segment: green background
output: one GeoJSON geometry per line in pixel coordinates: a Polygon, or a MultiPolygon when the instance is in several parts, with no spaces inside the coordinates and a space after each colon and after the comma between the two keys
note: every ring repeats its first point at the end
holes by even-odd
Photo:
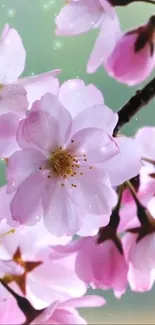
{"type": "MultiPolygon", "coordinates": [[[[135,93],[136,87],[129,87],[115,82],[113,79],[109,78],[102,68],[95,74],[91,75],[87,75],[85,71],[86,63],[98,31],[92,31],[86,34],[74,37],[57,37],[54,32],[55,28],[54,23],[54,19],[64,2],[63,0],[0,0],[0,29],[2,29],[4,24],[8,23],[19,31],[27,51],[27,61],[24,76],[40,73],[57,68],[64,69],[60,77],[61,81],[77,77],[84,79],[86,83],[94,83],[104,94],[106,104],[116,111],[135,93]]],[[[148,293],[132,293],[129,291],[123,296],[121,300],[116,300],[110,292],[103,293],[109,303],[105,307],[97,309],[88,310],[83,312],[90,323],[115,324],[132,323],[138,324],[155,323],[155,289],[148,293]]],[[[127,7],[117,9],[123,29],[130,28],[146,21],[153,13],[154,8],[153,5],[140,3],[134,4],[127,7]]],[[[155,113],[155,101],[146,106],[130,123],[124,130],[128,135],[132,135],[141,125],[154,125],[155,113]]],[[[1,171],[0,176],[1,184],[5,182],[4,175],[4,168],[1,163],[1,171]]]]}

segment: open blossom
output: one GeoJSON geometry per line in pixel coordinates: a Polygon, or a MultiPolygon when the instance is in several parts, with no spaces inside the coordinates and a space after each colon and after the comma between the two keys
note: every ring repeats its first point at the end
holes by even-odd
{"type": "Polygon", "coordinates": [[[21,121],[18,133],[18,142],[22,150],[15,153],[9,160],[7,167],[7,192],[14,194],[11,204],[11,213],[14,220],[18,221],[22,224],[36,222],[36,216],[43,214],[45,224],[50,231],[56,235],[60,235],[64,234],[71,235],[75,234],[83,226],[86,215],[90,215],[93,222],[93,228],[97,219],[97,228],[105,216],[105,224],[108,223],[111,210],[115,205],[117,201],[116,194],[111,185],[117,185],[121,183],[132,176],[136,175],[140,167],[141,152],[137,146],[136,141],[125,137],[112,139],[112,132],[117,120],[117,115],[115,114],[103,104],[95,105],[95,100],[98,102],[99,98],[99,91],[93,86],[84,87],[82,80],[63,83],[59,93],[58,98],[51,94],[47,94],[39,101],[35,102],[30,113],[26,119],[21,121]],[[92,107],[90,100],[93,94],[89,95],[93,91],[94,97],[92,101],[92,107]],[[79,101],[75,101],[79,96],[79,101]],[[117,169],[113,167],[117,165],[117,169]],[[29,191],[29,195],[25,194],[29,191]],[[99,216],[102,218],[95,218],[99,216]]]}
{"type": "MultiPolygon", "coordinates": [[[[73,255],[65,258],[61,258],[56,260],[49,258],[50,251],[48,248],[49,245],[57,245],[58,239],[50,235],[48,231],[44,227],[42,223],[37,224],[39,225],[30,228],[21,226],[15,229],[14,233],[12,233],[1,236],[0,257],[1,265],[3,261],[3,266],[1,269],[1,278],[18,293],[22,296],[24,294],[35,308],[41,309],[47,307],[56,300],[62,302],[73,297],[79,297],[85,293],[86,289],[85,285],[77,276],[75,272],[75,258],[73,255]]],[[[1,301],[8,297],[8,292],[0,285],[0,293],[1,301]]],[[[59,238],[59,243],[64,244],[68,242],[68,238],[62,237],[64,238],[59,238]]],[[[3,230],[5,233],[11,228],[4,224],[3,230]]]]}
{"type": "Polygon", "coordinates": [[[71,0],[62,8],[59,14],[56,19],[56,35],[74,35],[83,33],[95,28],[100,28],[99,34],[89,59],[88,61],[87,70],[88,73],[94,73],[100,65],[101,67],[113,50],[121,34],[119,20],[116,14],[114,9],[111,5],[108,0],[79,0],[77,1],[71,0]]]}
{"type": "MultiPolygon", "coordinates": [[[[72,324],[87,324],[85,320],[80,315],[76,308],[89,307],[99,307],[105,305],[105,300],[99,296],[94,295],[92,296],[83,296],[79,298],[70,299],[63,302],[56,301],[51,305],[41,312],[39,316],[35,317],[33,321],[29,324],[72,324]]],[[[26,320],[24,315],[21,311],[17,305],[16,300],[11,297],[5,301],[0,303],[0,324],[23,324],[26,320]],[[11,309],[11,314],[10,312],[11,309]]]]}
{"type": "MultiPolygon", "coordinates": [[[[155,145],[154,141],[155,135],[155,127],[144,127],[139,129],[135,136],[136,141],[138,142],[142,149],[142,165],[139,172],[139,176],[135,179],[133,185],[135,188],[138,198],[143,206],[149,208],[152,204],[155,193],[155,163],[154,165],[155,159],[155,145]]],[[[121,208],[120,215],[121,218],[119,228],[120,231],[124,231],[126,229],[139,225],[138,219],[136,217],[136,210],[137,208],[134,200],[128,188],[124,190],[123,197],[123,207],[121,208]]]]}
{"type": "Polygon", "coordinates": [[[120,252],[118,248],[112,240],[107,240],[100,244],[97,243],[98,237],[94,236],[92,237],[86,237],[72,242],[67,245],[54,247],[51,253],[51,258],[56,258],[60,255],[65,256],[68,254],[76,254],[76,272],[80,279],[84,281],[85,283],[90,285],[94,288],[113,289],[116,297],[120,297],[125,291],[127,286],[127,275],[128,267],[122,252],[120,252]]]}
{"type": "Polygon", "coordinates": [[[155,54],[154,50],[155,32],[155,16],[153,16],[149,19],[148,23],[138,28],[132,30],[124,34],[117,42],[115,47],[105,62],[105,67],[110,75],[120,82],[128,84],[130,86],[137,84],[144,81],[150,74],[155,66],[155,54]]]}
{"type": "Polygon", "coordinates": [[[52,71],[38,76],[21,79],[17,79],[23,72],[25,65],[26,53],[20,36],[16,30],[8,26],[10,25],[5,25],[0,38],[0,157],[9,157],[13,152],[19,148],[16,139],[16,133],[20,119],[25,117],[26,110],[30,107],[34,100],[38,99],[48,91],[57,94],[59,87],[58,81],[55,77],[59,71],[59,70],[52,71]]]}

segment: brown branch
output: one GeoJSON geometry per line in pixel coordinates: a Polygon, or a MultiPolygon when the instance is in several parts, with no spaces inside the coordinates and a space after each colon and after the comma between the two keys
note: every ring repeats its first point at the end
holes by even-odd
{"type": "Polygon", "coordinates": [[[140,90],[138,90],[134,96],[118,111],[118,115],[119,117],[118,122],[114,130],[113,135],[114,136],[116,136],[119,131],[124,125],[130,121],[135,114],[136,114],[145,106],[155,97],[155,78],[154,78],[143,88],[140,90]]]}
{"type": "Polygon", "coordinates": [[[142,2],[146,3],[155,4],[155,1],[153,0],[109,0],[110,3],[114,6],[125,6],[131,3],[136,2],[142,2]]]}

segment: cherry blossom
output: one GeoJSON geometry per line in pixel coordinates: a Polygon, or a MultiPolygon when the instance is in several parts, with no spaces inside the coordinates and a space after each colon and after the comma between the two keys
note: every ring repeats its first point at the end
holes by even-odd
{"type": "Polygon", "coordinates": [[[152,16],[147,23],[130,31],[125,33],[117,42],[115,47],[105,62],[105,67],[110,75],[120,82],[128,84],[130,86],[143,82],[151,73],[155,65],[154,41],[155,29],[155,16],[152,16]]]}
{"type": "Polygon", "coordinates": [[[60,256],[65,256],[68,254],[76,254],[76,272],[80,279],[94,288],[113,289],[116,297],[120,298],[125,291],[127,286],[127,275],[128,267],[122,252],[118,248],[112,240],[108,239],[102,243],[98,243],[98,235],[91,237],[86,237],[72,242],[67,245],[63,246],[58,246],[52,249],[51,258],[56,258],[60,256]]]}
{"type": "Polygon", "coordinates": [[[97,228],[104,215],[107,224],[112,209],[115,205],[117,201],[117,196],[111,185],[117,185],[137,174],[139,170],[140,166],[141,151],[135,140],[124,137],[114,139],[111,134],[116,121],[117,115],[104,105],[94,105],[95,96],[90,107],[90,101],[82,107],[78,115],[74,110],[77,106],[75,93],[74,84],[76,89],[77,95],[81,99],[84,94],[88,96],[91,89],[99,94],[95,87],[91,86],[90,89],[82,85],[83,92],[78,94],[78,87],[82,82],[65,83],[60,90],[58,98],[51,94],[47,94],[39,101],[35,102],[30,113],[26,119],[21,121],[17,136],[19,144],[22,150],[14,153],[10,158],[7,167],[7,178],[8,182],[7,189],[8,194],[14,192],[14,196],[11,202],[11,213],[14,220],[18,221],[22,224],[36,222],[36,216],[43,214],[45,224],[51,232],[57,235],[74,235],[83,225],[86,213],[95,217],[97,215],[102,217],[97,222],[97,228]],[[66,104],[74,99],[73,112],[71,103],[67,109],[62,105],[63,97],[66,104]],[[27,191],[33,195],[25,196],[27,191]],[[72,118],[70,112],[77,115],[72,118]],[[117,164],[117,170],[112,167],[117,164]],[[106,117],[101,119],[102,115],[106,117]],[[129,167],[127,170],[127,163],[129,167]]]}

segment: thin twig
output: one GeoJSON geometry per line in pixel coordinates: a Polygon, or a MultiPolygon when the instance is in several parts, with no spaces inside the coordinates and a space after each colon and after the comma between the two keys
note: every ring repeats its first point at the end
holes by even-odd
{"type": "Polygon", "coordinates": [[[140,90],[138,90],[134,96],[118,111],[118,115],[119,117],[118,122],[114,130],[113,135],[116,136],[119,131],[124,125],[130,121],[135,114],[136,114],[145,106],[155,97],[155,78],[154,78],[143,88],[140,90]]]}

